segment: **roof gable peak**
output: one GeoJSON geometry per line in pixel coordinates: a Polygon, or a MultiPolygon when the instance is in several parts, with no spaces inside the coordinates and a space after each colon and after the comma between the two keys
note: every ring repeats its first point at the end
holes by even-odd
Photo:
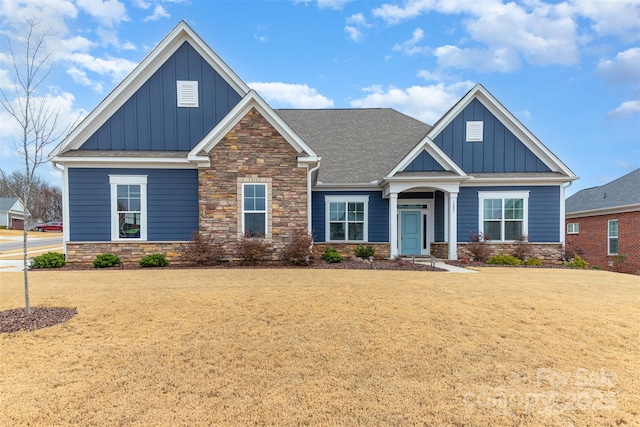
{"type": "Polygon", "coordinates": [[[52,151],[48,157],[52,158],[66,151],[76,149],[120,108],[185,42],[189,43],[234,90],[242,96],[246,95],[250,89],[230,67],[222,60],[183,19],[174,28],[116,87],[83,121],[56,147],[52,151]]]}

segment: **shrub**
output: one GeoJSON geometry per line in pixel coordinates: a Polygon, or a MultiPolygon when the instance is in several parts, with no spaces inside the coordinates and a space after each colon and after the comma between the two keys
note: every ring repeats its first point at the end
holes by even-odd
{"type": "Polygon", "coordinates": [[[513,250],[513,255],[520,260],[523,261],[530,257],[533,251],[527,235],[522,235],[516,240],[515,240],[512,246],[513,250]]]}
{"type": "Polygon", "coordinates": [[[542,260],[539,259],[534,257],[535,258],[529,258],[525,261],[524,262],[525,265],[530,266],[542,266],[543,264],[542,260]]]}
{"type": "Polygon", "coordinates": [[[327,247],[324,252],[322,256],[322,259],[329,263],[338,263],[343,261],[343,257],[338,252],[335,248],[327,247]]]}
{"type": "Polygon", "coordinates": [[[244,263],[248,265],[254,265],[260,262],[266,254],[268,249],[270,249],[270,243],[262,236],[256,236],[252,237],[248,231],[237,243],[235,252],[238,257],[243,260],[244,263]]]}
{"type": "Polygon", "coordinates": [[[209,266],[214,265],[224,259],[224,251],[222,245],[215,239],[211,233],[205,234],[194,231],[191,236],[190,242],[185,244],[180,247],[180,258],[187,264],[195,266],[209,266]]]}
{"type": "Polygon", "coordinates": [[[97,255],[93,262],[93,268],[104,268],[113,267],[121,264],[121,259],[117,255],[110,253],[101,254],[97,255]]]}
{"type": "Polygon", "coordinates": [[[488,264],[503,265],[509,265],[516,266],[521,264],[520,260],[512,255],[505,254],[507,255],[495,255],[489,258],[487,261],[488,264]]]}
{"type": "Polygon", "coordinates": [[[169,265],[169,263],[166,258],[164,254],[160,253],[154,253],[144,257],[139,260],[139,265],[142,267],[165,267],[169,265]]]}
{"type": "Polygon", "coordinates": [[[492,249],[488,246],[487,241],[491,240],[491,235],[480,232],[470,232],[470,238],[469,251],[472,256],[474,261],[478,261],[485,262],[489,257],[492,249]]]}
{"type": "Polygon", "coordinates": [[[356,257],[364,259],[368,259],[370,257],[374,256],[375,252],[375,248],[371,246],[367,246],[359,245],[354,249],[354,253],[356,257]]]}
{"type": "Polygon", "coordinates": [[[287,243],[285,245],[281,255],[281,259],[286,262],[294,265],[307,263],[312,254],[311,255],[311,250],[313,243],[313,236],[309,234],[306,227],[299,227],[293,231],[292,239],[287,243]]]}
{"type": "Polygon", "coordinates": [[[610,257],[612,258],[613,266],[613,271],[617,272],[621,272],[625,271],[625,267],[626,267],[625,263],[627,256],[628,255],[622,254],[617,254],[610,257]]]}
{"type": "Polygon", "coordinates": [[[580,255],[576,254],[574,258],[570,261],[569,262],[565,262],[564,266],[567,267],[584,269],[589,268],[589,263],[583,259],[580,255]]]}
{"type": "Polygon", "coordinates": [[[576,257],[577,255],[582,256],[584,255],[583,250],[579,247],[571,243],[567,242],[565,245],[564,249],[563,260],[567,261],[571,259],[576,257]]]}
{"type": "Polygon", "coordinates": [[[45,268],[59,268],[65,266],[66,262],[64,254],[53,252],[49,252],[34,258],[31,267],[32,269],[45,268]]]}

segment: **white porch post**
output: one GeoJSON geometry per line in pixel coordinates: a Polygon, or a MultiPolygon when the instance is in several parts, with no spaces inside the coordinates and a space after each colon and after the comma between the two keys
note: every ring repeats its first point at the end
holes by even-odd
{"type": "Polygon", "coordinates": [[[398,258],[398,230],[397,209],[397,205],[398,193],[389,193],[389,225],[390,231],[389,235],[390,245],[390,256],[392,260],[398,258]]]}
{"type": "Polygon", "coordinates": [[[449,214],[449,218],[448,225],[449,223],[448,254],[448,258],[451,260],[457,260],[457,204],[458,192],[450,192],[449,195],[449,208],[448,210],[449,214]]]}

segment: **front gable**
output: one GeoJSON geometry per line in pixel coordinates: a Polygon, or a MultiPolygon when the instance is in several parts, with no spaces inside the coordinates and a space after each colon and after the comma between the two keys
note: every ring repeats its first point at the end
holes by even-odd
{"type": "Polygon", "coordinates": [[[57,156],[73,150],[86,151],[102,150],[107,151],[188,151],[230,111],[250,90],[246,85],[185,22],[181,21],[172,31],[49,155],[54,162],[61,160],[57,156]],[[177,88],[180,77],[199,82],[196,90],[199,104],[177,107],[177,88]]]}
{"type": "Polygon", "coordinates": [[[467,173],[541,172],[551,172],[550,168],[539,158],[477,98],[473,98],[463,110],[455,116],[447,126],[433,138],[434,143],[467,173]],[[478,131],[475,135],[471,135],[467,128],[469,123],[476,124],[478,131]]]}
{"type": "Polygon", "coordinates": [[[505,108],[482,85],[477,84],[433,126],[427,138],[466,173],[542,173],[555,172],[575,179],[573,172],[505,108]]]}
{"type": "Polygon", "coordinates": [[[436,172],[445,171],[444,167],[430,154],[425,150],[424,150],[405,168],[401,172],[436,172]]]}
{"type": "Polygon", "coordinates": [[[196,50],[189,42],[185,41],[139,89],[119,108],[107,120],[97,131],[93,133],[79,149],[84,150],[166,151],[189,151],[243,98],[196,50]],[[178,81],[198,82],[195,97],[197,104],[195,108],[178,106],[178,81]]]}

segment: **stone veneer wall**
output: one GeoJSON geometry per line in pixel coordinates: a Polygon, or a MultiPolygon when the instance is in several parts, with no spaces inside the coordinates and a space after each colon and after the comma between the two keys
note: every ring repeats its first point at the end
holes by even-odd
{"type": "Polygon", "coordinates": [[[254,107],[210,152],[210,167],[199,169],[199,224],[201,233],[212,233],[223,245],[225,252],[230,255],[238,238],[242,237],[242,183],[267,183],[267,237],[274,249],[269,258],[274,259],[296,229],[307,226],[307,169],[297,165],[298,153],[254,107]]]}
{"type": "MultiPolygon", "coordinates": [[[[314,253],[316,257],[321,257],[327,247],[335,248],[344,258],[355,258],[354,250],[360,244],[354,243],[314,243],[314,253]]],[[[390,258],[390,250],[389,243],[363,243],[364,246],[372,246],[375,250],[374,258],[379,259],[390,258]]]]}
{"type": "Polygon", "coordinates": [[[185,242],[77,242],[68,242],[66,258],[69,264],[84,264],[91,265],[96,256],[105,253],[112,253],[119,256],[124,264],[137,264],[140,259],[145,256],[154,253],[160,253],[164,254],[169,263],[175,265],[181,265],[179,253],[179,248],[185,242]]]}
{"type": "MultiPolygon", "coordinates": [[[[530,244],[532,252],[530,257],[534,258],[538,258],[545,264],[562,264],[562,260],[563,248],[561,243],[532,243],[530,244]]],[[[491,243],[487,245],[491,248],[490,255],[513,254],[513,244],[509,243],[504,243],[500,244],[496,243],[491,243]]],[[[458,259],[465,258],[472,258],[468,248],[469,244],[467,243],[458,243],[458,259]]]]}

